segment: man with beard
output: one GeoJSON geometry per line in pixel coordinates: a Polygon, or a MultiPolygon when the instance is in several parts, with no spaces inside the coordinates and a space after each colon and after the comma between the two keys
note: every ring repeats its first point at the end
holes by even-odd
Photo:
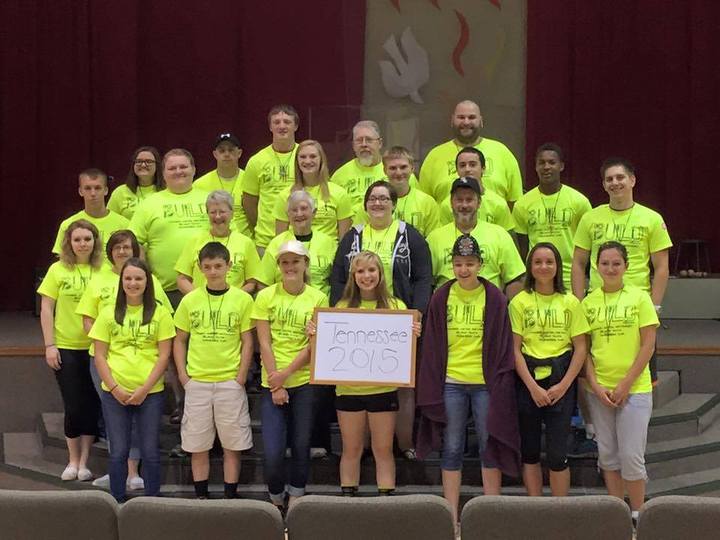
{"type": "Polygon", "coordinates": [[[511,209],[514,203],[522,194],[522,179],[518,163],[511,151],[501,142],[480,136],[480,131],[484,125],[479,106],[474,102],[466,100],[458,103],[451,117],[451,127],[456,135],[453,139],[435,147],[427,155],[420,171],[420,188],[433,197],[440,204],[449,194],[452,182],[457,176],[455,159],[459,151],[465,147],[474,147],[481,151],[486,160],[482,182],[484,187],[493,191],[507,201],[511,209]]]}
{"type": "MultiPolygon", "coordinates": [[[[378,124],[370,120],[363,120],[356,123],[352,130],[352,145],[355,157],[336,170],[330,180],[344,188],[351,197],[355,214],[354,223],[361,221],[364,210],[364,199],[367,188],[375,182],[386,178],[382,161],[381,150],[383,142],[378,124]]],[[[409,181],[411,187],[417,188],[418,184],[415,175],[411,174],[409,181]]]]}
{"type": "Polygon", "coordinates": [[[483,262],[479,275],[485,278],[504,291],[509,300],[523,288],[521,280],[525,271],[525,266],[509,233],[500,226],[478,220],[478,211],[481,201],[481,189],[477,179],[470,177],[461,177],[452,182],[450,195],[453,211],[454,221],[437,229],[428,235],[427,240],[431,253],[433,275],[436,288],[454,277],[452,265],[452,249],[458,237],[464,234],[471,234],[479,244],[483,262]]]}

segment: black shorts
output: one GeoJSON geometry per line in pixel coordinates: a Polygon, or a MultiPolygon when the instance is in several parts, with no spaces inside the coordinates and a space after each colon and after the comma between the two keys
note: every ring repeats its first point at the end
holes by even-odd
{"type": "Polygon", "coordinates": [[[398,394],[396,390],[377,394],[363,395],[344,395],[336,396],[335,401],[335,407],[338,411],[349,412],[354,412],[367,411],[368,413],[393,412],[398,410],[398,394]]]}

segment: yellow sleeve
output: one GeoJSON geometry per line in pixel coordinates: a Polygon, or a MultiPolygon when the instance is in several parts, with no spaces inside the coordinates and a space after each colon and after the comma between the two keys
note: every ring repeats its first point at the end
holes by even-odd
{"type": "Polygon", "coordinates": [[[162,341],[174,338],[176,336],[176,332],[172,317],[168,311],[162,306],[158,306],[156,309],[156,315],[158,318],[158,329],[157,340],[162,341]]]}
{"type": "Polygon", "coordinates": [[[581,218],[574,236],[573,242],[575,246],[588,251],[591,251],[592,245],[592,241],[589,228],[590,226],[590,212],[588,212],[581,218]]]}
{"type": "Polygon", "coordinates": [[[262,320],[269,321],[268,304],[271,293],[269,289],[264,289],[259,292],[252,307],[251,318],[257,320],[262,320]]]}
{"type": "Polygon", "coordinates": [[[512,218],[514,219],[515,227],[516,232],[524,235],[528,235],[527,209],[524,203],[524,199],[521,199],[514,205],[512,213],[512,218]]]}
{"type": "Polygon", "coordinates": [[[174,310],[171,303],[158,278],[153,274],[152,277],[154,288],[154,295],[156,300],[159,304],[163,306],[172,314],[174,310]]]}
{"type": "Polygon", "coordinates": [[[188,297],[186,296],[181,299],[181,300],[174,314],[174,325],[179,329],[185,332],[191,333],[190,323],[187,305],[188,303],[188,297]]]}
{"type": "Polygon", "coordinates": [[[343,187],[341,190],[337,190],[337,220],[341,220],[350,218],[354,218],[353,217],[355,213],[353,207],[352,201],[349,195],[343,187]]]}
{"type": "Polygon", "coordinates": [[[59,255],[61,251],[63,237],[68,225],[65,219],[60,225],[57,232],[55,241],[52,248],[52,253],[59,255]]]}
{"type": "Polygon", "coordinates": [[[240,324],[240,328],[241,332],[245,332],[250,330],[254,328],[255,324],[252,318],[253,302],[252,298],[249,294],[245,294],[243,298],[242,314],[242,318],[240,324]]]}
{"type": "Polygon", "coordinates": [[[146,209],[150,202],[149,200],[137,206],[129,225],[130,230],[134,233],[139,243],[143,245],[147,245],[148,237],[146,226],[146,209]]]}
{"type": "Polygon", "coordinates": [[[521,295],[517,294],[510,302],[509,307],[509,313],[512,332],[517,335],[524,336],[523,311],[523,307],[521,301],[521,295]]]}
{"type": "Polygon", "coordinates": [[[122,207],[120,200],[121,198],[121,193],[120,189],[124,186],[122,185],[115,188],[112,192],[109,198],[107,205],[107,209],[121,215],[122,207]]]}
{"type": "Polygon", "coordinates": [[[437,173],[436,168],[437,164],[436,153],[435,149],[430,151],[423,163],[419,173],[419,185],[420,189],[437,200],[436,192],[436,181],[437,173]]]}
{"type": "Polygon", "coordinates": [[[657,214],[653,216],[653,220],[649,229],[650,232],[649,237],[649,252],[652,254],[672,247],[672,242],[662,217],[657,214]]]}
{"type": "Polygon", "coordinates": [[[289,222],[289,218],[287,212],[287,202],[290,195],[290,190],[283,190],[277,196],[275,204],[273,208],[273,215],[274,219],[285,222],[289,222]]]}
{"type": "Polygon", "coordinates": [[[508,189],[507,196],[507,201],[517,201],[523,194],[523,189],[522,178],[518,162],[512,152],[506,146],[503,158],[505,171],[505,175],[508,189]]]}
{"type": "Polygon", "coordinates": [[[496,220],[495,223],[500,226],[507,231],[515,230],[515,223],[509,207],[506,203],[502,205],[498,205],[497,210],[495,216],[496,220]]]}
{"type": "Polygon", "coordinates": [[[426,214],[425,221],[425,229],[423,233],[424,236],[427,236],[428,234],[441,226],[440,219],[439,205],[435,201],[430,199],[426,199],[425,210],[426,214]]]}
{"type": "Polygon", "coordinates": [[[41,295],[57,300],[59,293],[59,288],[57,272],[57,263],[50,266],[46,275],[42,281],[37,291],[41,295]]]}
{"type": "Polygon", "coordinates": [[[521,275],[525,272],[525,266],[520,256],[516,246],[510,235],[507,231],[502,230],[500,251],[499,258],[501,262],[501,269],[500,276],[504,285],[506,285],[521,275]]]}
{"type": "Polygon", "coordinates": [[[105,309],[99,314],[92,327],[88,335],[91,339],[108,343],[110,342],[110,327],[109,323],[111,322],[108,318],[108,314],[113,313],[113,307],[108,309],[105,309]]]}
{"type": "Polygon", "coordinates": [[[179,273],[192,278],[193,268],[197,261],[196,241],[196,237],[193,237],[186,242],[184,247],[174,266],[174,270],[179,273]]]}
{"type": "Polygon", "coordinates": [[[638,304],[638,317],[639,327],[641,328],[649,326],[659,326],[659,321],[650,295],[644,291],[639,290],[640,296],[638,304]]]}
{"type": "Polygon", "coordinates": [[[99,299],[95,293],[96,291],[91,281],[84,291],[76,307],[75,313],[79,315],[90,317],[94,319],[98,317],[98,309],[99,299]]]}
{"type": "Polygon", "coordinates": [[[571,294],[567,292],[567,296],[569,304],[568,308],[570,312],[571,322],[569,330],[571,338],[584,334],[590,334],[590,328],[586,317],[579,300],[571,294]]]}
{"type": "Polygon", "coordinates": [[[242,191],[254,196],[258,196],[260,191],[259,180],[261,165],[261,161],[256,153],[256,155],[252,156],[248,162],[242,181],[242,191]]]}

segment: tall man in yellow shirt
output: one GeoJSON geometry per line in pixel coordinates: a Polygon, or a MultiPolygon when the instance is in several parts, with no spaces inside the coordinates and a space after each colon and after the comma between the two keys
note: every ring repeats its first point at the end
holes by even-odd
{"type": "Polygon", "coordinates": [[[522,179],[518,163],[511,151],[503,143],[481,136],[481,130],[484,126],[479,106],[473,101],[465,100],[457,104],[451,117],[450,125],[454,133],[453,139],[435,147],[427,155],[420,171],[420,187],[427,193],[434,197],[439,204],[449,195],[452,182],[457,176],[455,162],[458,151],[468,146],[473,146],[482,152],[486,161],[482,181],[484,187],[493,191],[507,201],[511,209],[514,203],[523,194],[522,179]]]}
{"type": "Polygon", "coordinates": [[[294,183],[295,173],[295,157],[297,149],[295,135],[299,125],[299,115],[291,105],[282,104],[273,107],[268,114],[269,129],[272,135],[272,143],[255,154],[248,161],[242,183],[242,204],[250,229],[254,229],[256,243],[261,257],[270,240],[275,236],[275,223],[274,210],[278,194],[286,188],[294,183]]]}

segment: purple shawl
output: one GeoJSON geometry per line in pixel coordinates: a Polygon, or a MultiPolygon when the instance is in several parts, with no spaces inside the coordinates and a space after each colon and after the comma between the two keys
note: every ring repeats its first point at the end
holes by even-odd
{"type": "MultiPolygon", "coordinates": [[[[489,460],[497,464],[505,476],[520,477],[520,439],[516,398],[516,380],[512,336],[507,306],[507,298],[498,288],[483,278],[478,278],[486,291],[482,353],[483,371],[490,397],[487,421],[488,439],[485,454],[489,460]]],[[[431,451],[441,449],[441,439],[446,420],[444,393],[448,354],[447,317],[447,304],[450,288],[456,280],[451,280],[436,291],[430,301],[423,330],[423,344],[417,379],[416,394],[417,406],[420,412],[420,422],[417,437],[417,455],[422,459],[431,451]]]]}

